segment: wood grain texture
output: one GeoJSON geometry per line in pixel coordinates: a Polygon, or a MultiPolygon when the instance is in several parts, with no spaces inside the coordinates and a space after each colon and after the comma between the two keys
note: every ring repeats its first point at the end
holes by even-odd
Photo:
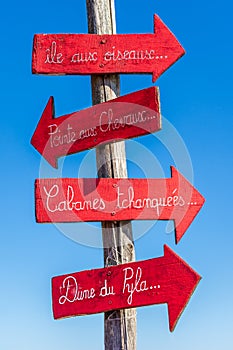
{"type": "Polygon", "coordinates": [[[169,325],[170,331],[173,331],[178,320],[201,278],[194,270],[167,246],[165,244],[164,249],[164,256],[144,261],[135,262],[111,267],[86,271],[55,277],[52,280],[52,291],[53,311],[55,319],[66,317],[93,314],[112,310],[145,306],[149,305],[167,303],[168,305],[169,325]]]}
{"type": "MultiPolygon", "coordinates": [[[[104,266],[116,265],[130,262],[135,260],[135,250],[134,246],[131,222],[112,222],[102,222],[102,236],[104,251],[104,266]]],[[[116,310],[105,313],[104,320],[104,336],[105,350],[117,350],[121,349],[136,350],[136,310],[134,308],[126,310],[116,310]]],[[[121,142],[104,145],[97,147],[96,152],[96,157],[98,177],[108,178],[111,177],[126,178],[127,174],[125,148],[125,144],[122,140],[121,142]]],[[[114,0],[86,0],[88,20],[88,33],[95,34],[101,35],[106,34],[116,34],[115,7],[114,0]]],[[[91,76],[92,96],[93,106],[120,96],[120,81],[119,76],[115,74],[100,76],[99,75],[91,76]]]]}
{"type": "Polygon", "coordinates": [[[204,199],[200,193],[172,166],[172,177],[165,179],[113,179],[109,178],[91,179],[40,179],[36,181],[36,216],[38,222],[58,222],[103,221],[152,220],[174,220],[176,236],[176,242],[180,240],[194,219],[204,203],[204,199]]]}
{"type": "MultiPolygon", "coordinates": [[[[154,14],[154,34],[112,34],[111,31],[106,34],[36,34],[34,37],[32,67],[33,74],[95,74],[118,73],[146,73],[153,74],[153,82],[167,69],[181,57],[185,52],[182,46],[171,32],[158,16],[154,14]]],[[[104,32],[103,27],[101,32],[104,32]]]]}
{"type": "Polygon", "coordinates": [[[92,107],[81,111],[62,116],[58,118],[54,118],[54,101],[51,96],[48,102],[31,140],[32,144],[39,152],[53,167],[57,168],[57,158],[92,148],[102,144],[145,135],[157,131],[161,129],[161,119],[158,87],[152,87],[150,88],[135,92],[92,107]]]}

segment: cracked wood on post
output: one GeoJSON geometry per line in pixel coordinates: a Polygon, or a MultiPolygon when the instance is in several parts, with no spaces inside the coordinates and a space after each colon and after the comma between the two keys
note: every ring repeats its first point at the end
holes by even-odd
{"type": "MultiPolygon", "coordinates": [[[[130,222],[102,222],[102,231],[104,250],[104,258],[105,266],[114,265],[130,262],[135,260],[135,252],[132,234],[132,227],[130,222]]],[[[136,350],[136,309],[127,309],[125,310],[118,310],[105,313],[105,321],[104,325],[105,335],[105,350],[117,350],[121,349],[136,350]]],[[[96,156],[98,172],[98,177],[112,177],[116,178],[121,177],[127,177],[125,146],[124,142],[120,142],[99,146],[96,150],[96,156]]],[[[88,16],[88,32],[92,34],[112,34],[116,33],[115,12],[114,0],[86,0],[88,16]]],[[[92,76],[91,79],[93,105],[112,99],[120,95],[120,85],[119,76],[114,74],[102,76],[92,76]]]]}

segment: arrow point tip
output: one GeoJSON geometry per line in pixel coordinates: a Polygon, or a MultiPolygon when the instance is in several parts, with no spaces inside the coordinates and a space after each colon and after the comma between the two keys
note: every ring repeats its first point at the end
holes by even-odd
{"type": "Polygon", "coordinates": [[[204,197],[200,194],[196,188],[173,166],[171,166],[171,175],[174,188],[178,188],[178,196],[182,199],[184,204],[183,207],[183,213],[177,210],[174,211],[175,230],[175,234],[176,244],[178,244],[181,239],[192,222],[202,207],[205,201],[204,197]]]}
{"type": "Polygon", "coordinates": [[[158,79],[159,75],[157,72],[153,72],[152,77],[152,83],[156,83],[154,82],[158,79]]]}
{"type": "Polygon", "coordinates": [[[168,245],[164,244],[164,256],[171,254],[175,254],[174,253],[170,247],[168,245]]]}
{"type": "Polygon", "coordinates": [[[157,29],[158,26],[162,24],[162,26],[163,26],[167,27],[165,25],[157,14],[154,14],[153,18],[154,20],[154,33],[156,33],[157,29]]]}
{"type": "Polygon", "coordinates": [[[31,139],[31,143],[34,148],[54,167],[57,168],[57,161],[56,157],[52,154],[50,155],[47,149],[48,135],[48,126],[51,122],[54,117],[54,100],[53,96],[50,96],[39,121],[35,131],[31,139]]]}
{"type": "Polygon", "coordinates": [[[42,154],[43,156],[46,160],[53,168],[58,169],[58,166],[57,157],[52,155],[50,156],[49,157],[44,154],[42,154]]]}
{"type": "Polygon", "coordinates": [[[173,57],[170,62],[170,63],[166,69],[169,68],[170,65],[174,63],[179,59],[185,54],[185,50],[172,32],[167,26],[160,18],[158,15],[154,14],[154,34],[156,34],[160,36],[160,40],[163,40],[166,46],[170,46],[174,53],[173,57]],[[168,44],[169,41],[169,45],[168,44]]]}
{"type": "Polygon", "coordinates": [[[43,115],[45,111],[47,113],[49,118],[53,118],[54,116],[54,97],[52,96],[50,96],[46,106],[43,113],[43,115]]]}
{"type": "Polygon", "coordinates": [[[53,96],[50,96],[46,105],[42,113],[41,118],[39,122],[39,123],[43,124],[42,128],[44,128],[44,122],[47,125],[46,123],[54,118],[54,100],[53,96]]]}
{"type": "Polygon", "coordinates": [[[171,324],[170,323],[169,321],[169,328],[170,332],[173,332],[175,328],[178,321],[177,319],[177,321],[171,324]]]}
{"type": "MultiPolygon", "coordinates": [[[[183,286],[179,293],[179,297],[174,300],[173,297],[168,304],[169,326],[170,331],[173,332],[179,319],[185,308],[196,288],[202,277],[187,264],[187,263],[171,250],[174,265],[179,269],[173,272],[178,276],[180,285],[183,286]]],[[[177,289],[175,288],[173,293],[177,294],[177,289]]]]}

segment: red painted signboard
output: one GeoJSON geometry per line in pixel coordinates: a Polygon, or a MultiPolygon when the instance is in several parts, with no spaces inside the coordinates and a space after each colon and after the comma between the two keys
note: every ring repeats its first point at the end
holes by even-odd
{"type": "Polygon", "coordinates": [[[141,90],[92,107],[81,111],[62,116],[58,118],[54,118],[54,102],[51,96],[31,140],[32,144],[39,152],[53,167],[57,167],[57,158],[63,156],[85,150],[95,147],[101,143],[107,143],[140,136],[154,132],[161,129],[161,121],[159,95],[159,91],[157,87],[152,87],[147,89],[141,90]]]}
{"type": "Polygon", "coordinates": [[[104,268],[74,273],[52,278],[52,298],[54,319],[57,319],[66,317],[93,314],[112,310],[137,307],[149,305],[168,303],[169,327],[171,332],[173,331],[179,318],[195,289],[201,278],[194,270],[168,247],[164,245],[164,256],[144,261],[136,262],[104,268]]]}
{"type": "Polygon", "coordinates": [[[54,222],[106,221],[143,220],[174,220],[176,236],[176,243],[180,240],[204,203],[204,197],[173,167],[171,167],[173,177],[165,179],[114,179],[110,178],[88,179],[72,179],[68,178],[62,179],[37,179],[35,185],[36,213],[36,220],[41,223],[54,222]]]}
{"type": "Polygon", "coordinates": [[[107,35],[85,34],[35,34],[34,39],[32,65],[32,72],[36,74],[89,74],[120,73],[153,73],[153,82],[185,53],[184,49],[171,32],[156,14],[154,16],[154,34],[123,34],[107,35]]]}

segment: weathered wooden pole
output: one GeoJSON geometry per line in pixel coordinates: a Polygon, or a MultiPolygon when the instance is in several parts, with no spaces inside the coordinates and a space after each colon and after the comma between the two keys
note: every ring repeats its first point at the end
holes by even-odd
{"type": "MultiPolygon", "coordinates": [[[[135,252],[132,234],[132,229],[131,222],[102,222],[102,231],[104,251],[104,266],[115,265],[135,261],[135,252]]],[[[105,350],[136,350],[136,309],[127,309],[125,310],[118,310],[105,313],[104,327],[105,335],[105,350]]],[[[125,149],[125,142],[119,142],[100,146],[96,150],[96,156],[98,172],[98,177],[127,178],[127,171],[125,149]]],[[[115,34],[116,30],[115,9],[114,0],[86,0],[88,17],[88,30],[90,34],[115,34]]],[[[109,75],[96,75],[91,77],[93,105],[115,98],[120,95],[120,82],[119,75],[113,74],[109,75]]]]}

